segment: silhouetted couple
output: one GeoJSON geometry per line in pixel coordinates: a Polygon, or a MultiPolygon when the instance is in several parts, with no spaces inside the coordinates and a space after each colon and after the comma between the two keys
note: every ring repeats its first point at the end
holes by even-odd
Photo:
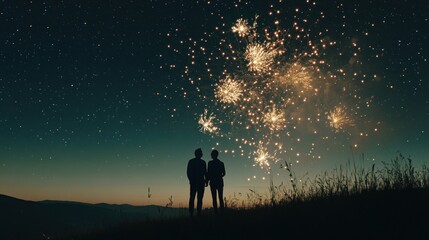
{"type": "Polygon", "coordinates": [[[213,208],[216,214],[217,212],[217,196],[219,199],[220,211],[222,212],[224,208],[223,193],[224,182],[223,181],[223,176],[225,176],[225,170],[224,163],[218,159],[219,152],[216,150],[212,150],[211,154],[212,160],[208,164],[208,168],[206,168],[206,162],[202,158],[203,154],[201,148],[195,150],[195,158],[189,160],[187,168],[187,176],[189,180],[190,185],[190,189],[189,210],[191,217],[194,212],[194,206],[195,196],[197,196],[197,214],[200,215],[202,209],[202,205],[205,187],[210,186],[213,202],[213,208]]]}

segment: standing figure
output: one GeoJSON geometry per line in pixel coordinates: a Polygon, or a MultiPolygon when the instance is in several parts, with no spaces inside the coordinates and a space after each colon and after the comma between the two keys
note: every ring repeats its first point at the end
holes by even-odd
{"type": "Polygon", "coordinates": [[[194,210],[194,203],[195,197],[197,194],[197,214],[199,215],[201,214],[203,198],[204,194],[206,179],[207,170],[206,169],[206,162],[200,158],[203,156],[202,150],[199,148],[194,151],[195,157],[189,161],[187,167],[187,176],[189,180],[190,186],[189,212],[192,217],[194,210]]]}
{"type": "Polygon", "coordinates": [[[211,156],[213,160],[209,161],[208,166],[208,172],[207,177],[210,184],[210,187],[212,196],[214,212],[217,213],[217,195],[218,195],[220,207],[220,211],[223,212],[224,206],[223,194],[223,190],[224,184],[223,177],[226,174],[225,169],[224,163],[218,159],[219,152],[216,150],[211,151],[211,156]]]}

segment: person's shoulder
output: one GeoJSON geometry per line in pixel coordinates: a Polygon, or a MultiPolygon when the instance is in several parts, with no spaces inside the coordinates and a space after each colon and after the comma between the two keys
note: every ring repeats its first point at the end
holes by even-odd
{"type": "Polygon", "coordinates": [[[218,159],[214,160],[212,160],[208,163],[211,165],[215,166],[219,166],[220,164],[224,164],[218,159]]]}

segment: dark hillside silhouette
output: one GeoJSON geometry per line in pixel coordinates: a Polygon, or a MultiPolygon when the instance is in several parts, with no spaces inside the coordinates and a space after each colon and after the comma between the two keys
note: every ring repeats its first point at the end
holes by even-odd
{"type": "MultiPolygon", "coordinates": [[[[383,164],[382,168],[377,169],[374,165],[369,169],[360,168],[354,164],[324,173],[301,185],[286,162],[285,166],[289,172],[292,185],[285,187],[270,187],[268,195],[250,194],[245,204],[241,205],[233,199],[227,199],[223,215],[213,215],[211,209],[203,211],[203,215],[189,218],[186,213],[188,209],[180,209],[182,215],[175,218],[150,218],[144,212],[145,207],[134,207],[129,205],[87,204],[71,202],[46,201],[40,202],[25,201],[5,196],[0,196],[0,239],[46,239],[83,240],[184,239],[221,239],[280,239],[307,239],[311,238],[322,239],[429,239],[429,233],[427,229],[429,214],[429,168],[424,165],[418,169],[413,166],[410,158],[400,155],[396,158],[383,164]]],[[[161,212],[174,209],[149,206],[150,209],[161,212]]]]}
{"type": "Polygon", "coordinates": [[[290,176],[290,184],[275,186],[271,184],[268,194],[262,195],[253,191],[248,196],[247,202],[242,203],[227,200],[224,214],[219,216],[208,211],[198,218],[188,218],[143,222],[137,222],[98,232],[76,235],[74,239],[82,240],[153,239],[201,239],[201,235],[206,239],[351,239],[429,239],[429,233],[427,229],[429,218],[429,168],[424,165],[418,169],[413,166],[411,159],[400,155],[389,162],[383,162],[383,167],[376,169],[374,164],[369,170],[354,163],[315,176],[314,180],[297,181],[290,165],[285,161],[286,174],[290,176]]]}
{"type": "Polygon", "coordinates": [[[248,209],[226,209],[223,216],[216,216],[206,213],[197,218],[191,219],[185,217],[177,219],[143,222],[123,225],[112,229],[81,235],[72,239],[86,240],[155,239],[253,239],[257,240],[264,239],[412,239],[429,239],[429,233],[427,227],[429,212],[429,190],[402,190],[400,191],[372,192],[363,193],[355,196],[340,196],[327,199],[317,199],[306,202],[296,202],[281,206],[265,206],[248,209]]]}
{"type": "Polygon", "coordinates": [[[73,233],[97,229],[105,229],[125,222],[154,219],[162,217],[177,217],[185,214],[185,209],[178,209],[155,206],[143,206],[100,204],[89,204],[76,202],[60,201],[42,201],[38,202],[22,200],[4,195],[0,195],[0,239],[14,240],[17,239],[52,239],[57,236],[65,236],[73,233]]]}

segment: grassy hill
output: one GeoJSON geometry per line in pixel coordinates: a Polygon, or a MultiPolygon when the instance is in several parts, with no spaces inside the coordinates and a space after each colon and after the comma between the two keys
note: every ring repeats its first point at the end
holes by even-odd
{"type": "Polygon", "coordinates": [[[252,192],[246,204],[240,205],[236,202],[227,202],[230,207],[223,215],[215,215],[206,210],[203,215],[198,217],[185,217],[174,219],[134,222],[120,225],[112,228],[78,234],[64,239],[90,240],[150,239],[302,239],[429,239],[429,168],[423,165],[421,169],[414,168],[411,159],[400,155],[389,162],[384,162],[382,168],[375,168],[375,164],[368,169],[356,163],[351,163],[321,174],[312,179],[298,181],[287,161],[282,166],[290,177],[290,182],[284,185],[278,186],[270,185],[269,194],[265,196],[252,192]]]}
{"type": "Polygon", "coordinates": [[[222,215],[214,215],[207,210],[202,216],[192,218],[186,217],[175,219],[129,223],[106,230],[90,232],[65,239],[92,239],[114,240],[125,239],[129,240],[138,239],[311,239],[429,239],[428,223],[429,209],[429,191],[421,189],[412,189],[408,190],[368,192],[356,195],[332,197],[328,199],[319,199],[303,202],[292,202],[284,205],[264,206],[247,209],[230,209],[222,215]]]}
{"type": "Polygon", "coordinates": [[[276,187],[272,183],[267,196],[250,191],[247,202],[241,203],[227,200],[228,207],[222,215],[214,215],[210,210],[205,210],[201,216],[191,218],[186,215],[186,209],[178,209],[153,206],[137,207],[129,205],[91,204],[53,201],[31,202],[0,195],[0,239],[12,240],[19,239],[98,240],[177,239],[292,239],[299,238],[314,239],[429,239],[429,167],[423,166],[416,170],[409,158],[400,155],[377,169],[374,164],[368,170],[353,163],[316,176],[312,179],[304,179],[299,181],[286,161],[282,167],[290,178],[289,182],[276,187]]]}

